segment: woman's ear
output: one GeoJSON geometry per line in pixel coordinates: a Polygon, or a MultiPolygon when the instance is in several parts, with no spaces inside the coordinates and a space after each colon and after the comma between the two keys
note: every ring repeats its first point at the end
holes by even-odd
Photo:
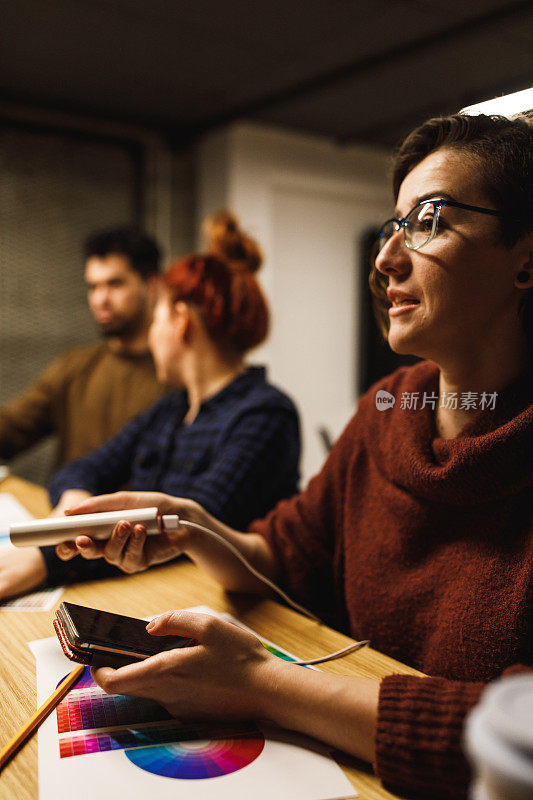
{"type": "Polygon", "coordinates": [[[514,282],[514,286],[519,289],[526,290],[533,288],[533,234],[529,234],[524,242],[527,248],[525,252],[522,250],[522,263],[520,264],[520,268],[515,275],[514,282]]]}
{"type": "Polygon", "coordinates": [[[533,287],[533,264],[531,269],[523,269],[518,272],[515,278],[514,284],[516,288],[527,290],[533,287]]]}
{"type": "Polygon", "coordinates": [[[147,278],[146,281],[148,298],[150,306],[153,308],[159,296],[163,289],[162,281],[159,275],[152,275],[147,278]]]}
{"type": "Polygon", "coordinates": [[[192,323],[191,310],[188,304],[182,301],[178,301],[173,304],[174,310],[175,323],[179,334],[182,341],[186,342],[190,339],[192,323]]]}

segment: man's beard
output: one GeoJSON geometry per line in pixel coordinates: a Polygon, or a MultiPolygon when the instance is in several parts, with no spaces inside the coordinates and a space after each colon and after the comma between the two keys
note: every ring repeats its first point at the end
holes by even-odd
{"type": "Polygon", "coordinates": [[[101,335],[105,338],[113,338],[115,337],[127,339],[135,336],[142,330],[144,321],[144,313],[141,309],[135,316],[127,319],[121,319],[108,324],[102,324],[96,323],[101,335]]]}

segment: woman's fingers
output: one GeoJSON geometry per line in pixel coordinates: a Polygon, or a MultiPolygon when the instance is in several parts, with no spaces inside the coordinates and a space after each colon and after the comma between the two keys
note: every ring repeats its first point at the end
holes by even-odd
{"type": "Polygon", "coordinates": [[[78,553],[85,559],[92,559],[101,558],[103,555],[103,550],[104,546],[103,543],[94,541],[88,535],[81,535],[76,537],[75,544],[78,553]]]}
{"type": "Polygon", "coordinates": [[[143,675],[139,676],[135,670],[131,670],[130,667],[136,667],[140,664],[134,664],[118,669],[114,669],[109,667],[91,668],[91,674],[96,683],[108,694],[130,694],[136,696],[142,696],[143,675]]]}
{"type": "Polygon", "coordinates": [[[162,512],[166,512],[168,503],[167,496],[162,493],[154,492],[137,492],[121,491],[108,494],[93,496],[82,502],[65,509],[65,514],[68,515],[122,510],[127,509],[144,508],[156,506],[162,512]]]}
{"type": "Polygon", "coordinates": [[[141,524],[135,524],[123,551],[123,557],[120,566],[125,572],[133,573],[146,568],[146,560],[144,550],[147,534],[146,527],[141,524]]]}
{"type": "Polygon", "coordinates": [[[168,652],[155,655],[142,661],[127,665],[118,669],[113,669],[109,667],[91,668],[91,674],[96,683],[108,694],[121,694],[145,697],[156,698],[158,693],[156,685],[160,679],[161,672],[166,658],[168,661],[168,652]]]}
{"type": "Polygon", "coordinates": [[[56,545],[56,553],[60,559],[66,561],[71,559],[79,554],[86,559],[106,558],[110,563],[119,564],[122,558],[122,551],[127,542],[131,527],[129,523],[123,522],[116,525],[111,537],[107,542],[99,541],[95,541],[88,536],[84,534],[77,536],[75,541],[69,541],[56,545]],[[117,529],[121,530],[117,535],[117,529]]]}
{"type": "Polygon", "coordinates": [[[64,515],[68,515],[114,511],[118,511],[126,509],[146,508],[157,507],[160,514],[170,514],[185,515],[186,518],[198,516],[204,510],[193,500],[170,496],[160,492],[142,492],[120,491],[109,494],[93,496],[81,502],[64,509],[64,515]]]}
{"type": "Polygon", "coordinates": [[[126,521],[120,521],[114,528],[110,538],[106,542],[103,549],[103,555],[108,562],[122,567],[122,562],[125,548],[132,533],[132,527],[130,523],[126,521]]]}
{"type": "Polygon", "coordinates": [[[192,638],[202,643],[206,643],[210,639],[212,632],[220,626],[221,621],[210,615],[178,610],[168,611],[152,620],[147,626],[147,630],[150,634],[155,636],[174,635],[179,635],[192,638]]]}
{"type": "Polygon", "coordinates": [[[93,679],[103,690],[105,686],[110,686],[113,678],[114,673],[118,670],[108,667],[103,667],[95,668],[91,667],[91,675],[93,679]]]}
{"type": "Polygon", "coordinates": [[[80,503],[71,506],[65,509],[65,515],[70,515],[119,510],[138,507],[135,503],[136,494],[128,492],[117,492],[113,493],[95,496],[91,497],[80,503]]]}
{"type": "Polygon", "coordinates": [[[70,560],[78,555],[79,551],[76,545],[73,541],[67,541],[61,543],[56,546],[56,553],[58,557],[62,560],[66,561],[70,560]]]}
{"type": "Polygon", "coordinates": [[[94,541],[86,535],[81,535],[76,537],[75,541],[68,541],[60,543],[56,547],[56,553],[60,559],[66,561],[70,560],[80,554],[83,558],[90,559],[102,558],[103,554],[103,544],[94,541]]]}
{"type": "Polygon", "coordinates": [[[56,554],[61,560],[68,561],[78,555],[88,559],[93,559],[102,557],[102,545],[94,541],[86,535],[81,535],[76,537],[75,541],[66,541],[61,543],[56,546],[56,554]]]}

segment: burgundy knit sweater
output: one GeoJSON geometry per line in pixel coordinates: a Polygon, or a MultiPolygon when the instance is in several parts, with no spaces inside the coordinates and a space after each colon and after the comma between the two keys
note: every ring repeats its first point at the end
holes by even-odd
{"type": "Polygon", "coordinates": [[[389,789],[405,795],[455,799],[465,796],[469,773],[460,745],[464,715],[477,701],[484,684],[515,664],[533,665],[533,544],[532,493],[533,396],[531,376],[516,381],[497,397],[495,410],[480,411],[455,439],[446,440],[436,437],[432,404],[420,409],[423,393],[438,395],[438,368],[431,362],[399,370],[369,390],[321,470],[303,493],[278,505],[267,518],[250,526],[267,538],[280,564],[282,582],[292,595],[334,627],[348,632],[355,638],[370,638],[373,647],[433,677],[390,675],[381,683],[376,740],[376,772],[389,789]],[[376,409],[375,393],[382,388],[396,396],[394,408],[376,409]],[[419,392],[418,410],[401,408],[402,394],[419,392]]]}

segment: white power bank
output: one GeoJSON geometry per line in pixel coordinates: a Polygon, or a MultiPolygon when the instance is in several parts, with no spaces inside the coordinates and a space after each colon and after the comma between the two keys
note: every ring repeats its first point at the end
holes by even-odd
{"type": "Polygon", "coordinates": [[[39,519],[21,523],[14,523],[9,526],[10,539],[13,545],[20,547],[54,545],[64,541],[73,540],[80,535],[86,535],[95,540],[104,540],[109,538],[116,524],[123,520],[132,524],[141,523],[146,527],[148,534],[159,534],[166,530],[176,530],[179,525],[179,519],[177,515],[159,516],[157,506],[152,508],[136,509],[39,519]]]}

